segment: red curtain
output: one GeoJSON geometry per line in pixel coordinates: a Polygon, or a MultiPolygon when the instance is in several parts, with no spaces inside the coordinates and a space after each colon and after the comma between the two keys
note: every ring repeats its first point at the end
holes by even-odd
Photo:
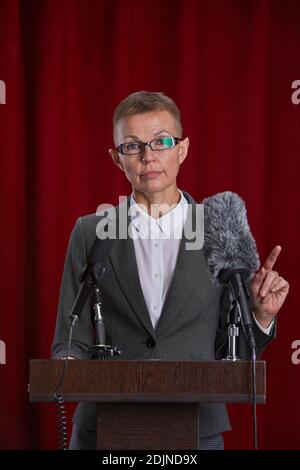
{"type": "MultiPolygon", "coordinates": [[[[6,84],[6,104],[0,104],[1,204],[1,299],[0,339],[6,344],[6,364],[0,365],[0,448],[5,449],[43,449],[56,447],[55,406],[43,404],[29,404],[27,391],[29,358],[49,358],[55,322],[58,295],[66,247],[76,217],[95,211],[100,203],[117,203],[120,195],[129,194],[130,188],[122,174],[111,162],[107,149],[112,146],[112,112],[117,103],[131,92],[139,90],[163,91],[175,99],[182,110],[184,133],[191,141],[190,152],[179,175],[179,187],[190,192],[197,200],[217,192],[229,190],[239,193],[247,204],[249,221],[263,261],[275,244],[282,244],[282,252],[275,268],[291,282],[291,292],[279,316],[277,340],[269,346],[263,357],[267,360],[267,404],[258,409],[260,449],[300,449],[299,408],[300,366],[292,363],[292,342],[300,338],[297,291],[299,252],[299,202],[300,106],[292,102],[292,82],[300,78],[299,46],[300,42],[300,5],[298,1],[236,0],[43,0],[0,0],[0,79],[6,84]]],[[[228,449],[251,449],[251,408],[246,405],[232,405],[230,409],[233,431],[226,434],[225,441],[228,449]]]]}

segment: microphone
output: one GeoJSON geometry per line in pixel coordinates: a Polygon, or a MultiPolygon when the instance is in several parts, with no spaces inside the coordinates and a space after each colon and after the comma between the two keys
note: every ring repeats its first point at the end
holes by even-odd
{"type": "Polygon", "coordinates": [[[75,324],[80,315],[92,288],[97,285],[104,275],[106,270],[106,264],[113,246],[113,239],[107,238],[100,240],[97,236],[87,256],[87,263],[80,274],[79,279],[81,286],[78,293],[72,308],[70,315],[71,324],[75,324]]]}
{"type": "Polygon", "coordinates": [[[238,302],[242,324],[244,328],[248,342],[252,350],[256,349],[253,327],[253,319],[249,304],[250,296],[245,282],[252,277],[254,271],[258,269],[260,265],[255,241],[251,233],[247,218],[245,204],[241,197],[232,192],[226,191],[204,199],[202,202],[204,206],[204,251],[210,272],[212,276],[217,282],[229,284],[234,297],[238,302]]]}

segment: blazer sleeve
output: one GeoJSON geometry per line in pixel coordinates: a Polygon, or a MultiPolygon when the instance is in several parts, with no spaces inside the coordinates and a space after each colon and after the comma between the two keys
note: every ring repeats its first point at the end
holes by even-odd
{"type": "MultiPolygon", "coordinates": [[[[86,263],[87,257],[87,253],[82,220],[80,217],[76,222],[70,237],[65,262],[60,292],[54,339],[51,350],[53,358],[59,358],[65,355],[67,350],[70,327],[69,316],[76,297],[79,290],[79,277],[86,263]]],[[[90,303],[88,299],[75,326],[73,332],[71,347],[69,355],[79,359],[88,358],[88,347],[93,341],[93,329],[91,317],[90,303]]]]}

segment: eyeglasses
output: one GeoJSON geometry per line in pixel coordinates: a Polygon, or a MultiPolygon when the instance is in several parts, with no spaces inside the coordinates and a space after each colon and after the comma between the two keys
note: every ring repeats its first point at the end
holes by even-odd
{"type": "Polygon", "coordinates": [[[146,143],[142,142],[130,142],[119,145],[116,149],[118,152],[124,155],[132,155],[141,154],[145,152],[145,148],[148,144],[152,151],[161,151],[173,148],[183,139],[175,137],[165,136],[167,137],[162,137],[158,138],[146,143]]]}

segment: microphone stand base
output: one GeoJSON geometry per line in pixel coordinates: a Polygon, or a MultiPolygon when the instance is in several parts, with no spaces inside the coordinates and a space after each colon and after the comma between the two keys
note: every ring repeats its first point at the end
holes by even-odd
{"type": "Polygon", "coordinates": [[[89,347],[89,352],[94,359],[111,359],[121,354],[121,352],[117,347],[113,347],[109,345],[101,345],[97,344],[99,345],[93,345],[89,347]]]}
{"type": "Polygon", "coordinates": [[[227,361],[234,362],[242,360],[237,356],[228,356],[225,358],[220,359],[223,361],[227,361]]]}

